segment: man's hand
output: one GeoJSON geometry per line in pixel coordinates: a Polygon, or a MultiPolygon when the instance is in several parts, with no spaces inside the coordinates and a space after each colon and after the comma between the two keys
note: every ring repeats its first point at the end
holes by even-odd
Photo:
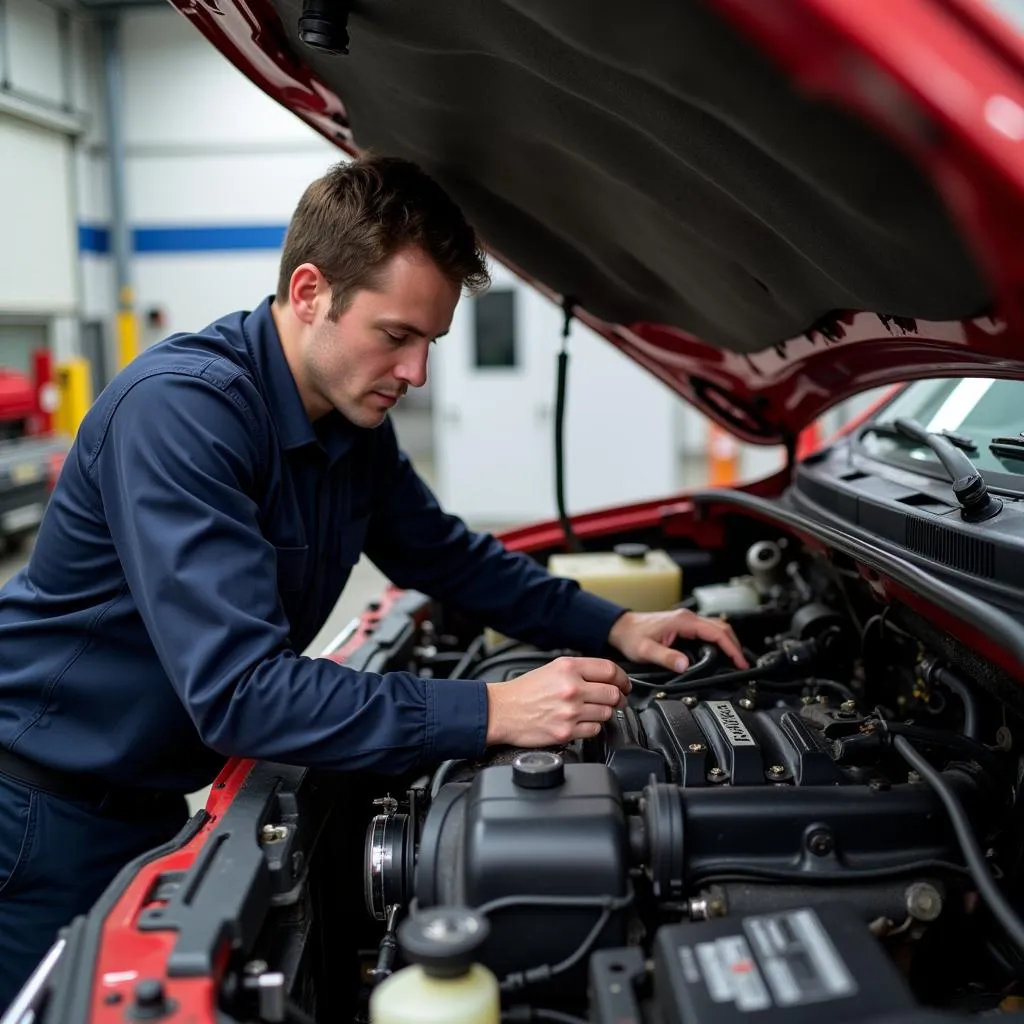
{"type": "Polygon", "coordinates": [[[672,672],[684,672],[689,666],[688,659],[671,647],[677,638],[694,639],[717,645],[740,669],[749,667],[739,642],[731,627],[721,620],[704,618],[689,610],[680,609],[671,611],[644,613],[627,612],[617,620],[609,634],[609,643],[632,661],[660,666],[672,672]]]}
{"type": "Polygon", "coordinates": [[[612,662],[600,659],[563,657],[507,683],[488,684],[489,715],[486,741],[488,745],[501,744],[533,748],[565,745],[573,740],[596,736],[618,707],[624,707],[631,684],[624,671],[612,662]]]}

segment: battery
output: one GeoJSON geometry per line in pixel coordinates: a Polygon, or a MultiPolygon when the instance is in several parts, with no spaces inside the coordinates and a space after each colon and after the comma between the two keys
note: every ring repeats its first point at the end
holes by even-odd
{"type": "Polygon", "coordinates": [[[654,998],[661,1019],[668,1024],[804,1024],[863,1022],[882,1016],[914,1009],[917,1003],[901,974],[852,906],[840,903],[826,903],[797,909],[661,927],[655,940],[654,998]]]}

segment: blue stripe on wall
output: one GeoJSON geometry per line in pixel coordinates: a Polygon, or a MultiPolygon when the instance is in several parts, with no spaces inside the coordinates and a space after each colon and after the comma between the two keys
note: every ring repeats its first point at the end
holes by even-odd
{"type": "Polygon", "coordinates": [[[282,225],[242,225],[232,226],[138,228],[133,231],[133,248],[136,253],[191,253],[221,251],[280,250],[283,243],[286,228],[282,225]]]}
{"type": "Polygon", "coordinates": [[[110,250],[109,230],[105,227],[81,224],[78,227],[78,244],[80,253],[107,254],[110,250]]]}
{"type": "MultiPolygon", "coordinates": [[[[136,254],[171,253],[181,254],[190,253],[236,251],[280,251],[284,240],[286,225],[236,225],[226,226],[139,227],[132,231],[132,249],[136,254]]],[[[79,225],[79,250],[83,253],[107,254],[110,250],[109,230],[105,226],[79,225]]]]}

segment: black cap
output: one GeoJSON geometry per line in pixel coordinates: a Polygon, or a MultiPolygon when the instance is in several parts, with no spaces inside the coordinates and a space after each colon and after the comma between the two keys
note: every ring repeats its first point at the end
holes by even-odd
{"type": "Polygon", "coordinates": [[[435,977],[456,977],[466,974],[474,962],[476,952],[487,938],[490,930],[487,920],[470,908],[452,906],[426,910],[406,918],[398,928],[397,937],[403,951],[409,960],[423,967],[426,973],[435,977]]]}
{"type": "Polygon", "coordinates": [[[514,783],[522,788],[539,789],[553,788],[564,783],[564,763],[561,756],[551,751],[539,750],[523,752],[517,755],[512,762],[514,783]]]}
{"type": "Polygon", "coordinates": [[[627,542],[616,545],[613,549],[615,554],[627,559],[645,559],[651,550],[647,544],[635,542],[627,542]]]}
{"type": "Polygon", "coordinates": [[[349,51],[350,40],[347,28],[349,3],[340,3],[335,0],[304,0],[301,15],[298,21],[298,34],[302,42],[309,47],[332,54],[347,55],[349,51]]]}

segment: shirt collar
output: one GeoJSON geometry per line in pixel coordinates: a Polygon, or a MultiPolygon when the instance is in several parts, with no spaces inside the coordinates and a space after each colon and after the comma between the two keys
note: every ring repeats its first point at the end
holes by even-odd
{"type": "Polygon", "coordinates": [[[357,428],[335,410],[319,420],[315,429],[307,414],[293,376],[284,354],[281,342],[271,310],[272,297],[267,297],[244,319],[244,329],[262,392],[266,399],[283,447],[288,450],[312,444],[321,445],[332,462],[347,452],[355,441],[357,428]]]}

